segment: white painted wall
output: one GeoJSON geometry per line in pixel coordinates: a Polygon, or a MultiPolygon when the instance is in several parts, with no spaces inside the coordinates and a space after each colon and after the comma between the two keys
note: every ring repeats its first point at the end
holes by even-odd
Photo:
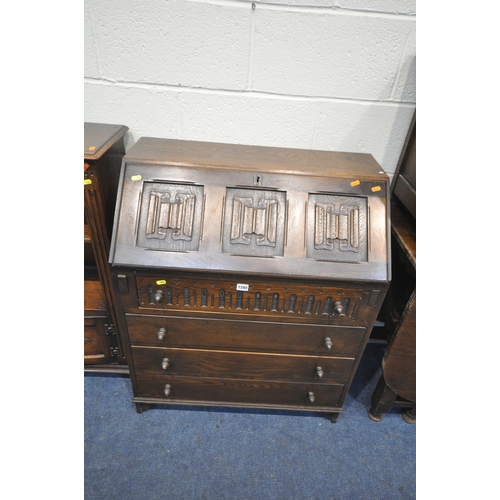
{"type": "Polygon", "coordinates": [[[253,3],[247,0],[85,0],[84,121],[124,124],[129,127],[127,150],[142,136],[370,153],[391,176],[395,170],[415,107],[416,97],[415,0],[263,0],[253,3]]]}

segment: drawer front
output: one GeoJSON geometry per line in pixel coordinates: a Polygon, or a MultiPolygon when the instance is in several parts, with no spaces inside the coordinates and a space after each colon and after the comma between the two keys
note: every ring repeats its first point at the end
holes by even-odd
{"type": "Polygon", "coordinates": [[[213,319],[206,319],[136,315],[126,315],[131,344],[176,347],[191,347],[221,349],[247,350],[267,352],[314,354],[319,355],[356,356],[363,340],[366,328],[260,322],[213,319]]]}
{"type": "Polygon", "coordinates": [[[182,376],[216,378],[293,381],[302,382],[345,383],[348,379],[354,362],[354,358],[342,358],[296,355],[289,355],[250,353],[223,351],[213,351],[194,349],[182,349],[139,347],[132,347],[132,353],[135,370],[138,376],[149,377],[171,377],[182,376]]]}
{"type": "Polygon", "coordinates": [[[137,297],[135,305],[147,309],[175,311],[218,312],[258,317],[294,317],[303,322],[313,322],[320,318],[336,321],[350,321],[355,319],[365,290],[360,287],[327,285],[321,286],[280,280],[264,281],[255,277],[227,277],[199,275],[193,276],[183,273],[171,273],[160,276],[136,276],[137,297]]]}
{"type": "Polygon", "coordinates": [[[104,334],[104,325],[108,320],[104,317],[99,317],[95,318],[84,318],[84,364],[98,364],[107,363],[109,360],[109,346],[104,334]]]}
{"type": "Polygon", "coordinates": [[[167,378],[163,380],[151,380],[138,378],[137,383],[138,391],[137,398],[159,398],[168,402],[175,402],[195,404],[211,403],[242,406],[263,405],[276,408],[291,408],[296,407],[302,410],[314,410],[323,407],[333,408],[338,407],[344,387],[343,385],[334,385],[307,383],[282,383],[265,381],[221,379],[167,378]]]}

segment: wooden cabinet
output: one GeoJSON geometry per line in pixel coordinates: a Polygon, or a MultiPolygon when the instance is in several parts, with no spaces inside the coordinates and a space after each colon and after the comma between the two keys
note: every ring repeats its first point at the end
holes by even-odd
{"type": "Polygon", "coordinates": [[[383,358],[382,373],[373,395],[369,416],[376,421],[380,421],[384,414],[396,407],[406,408],[403,417],[407,423],[414,423],[416,419],[416,217],[416,117],[415,115],[408,134],[407,141],[393,181],[393,196],[391,202],[392,258],[393,278],[385,301],[380,311],[380,315],[388,342],[388,346],[383,358]]]}
{"type": "Polygon", "coordinates": [[[120,125],[85,123],[84,128],[84,308],[84,367],[86,371],[104,371],[129,372],[123,356],[117,329],[110,269],[108,259],[114,211],[121,161],[125,153],[123,140],[128,128],[120,125]]]}
{"type": "Polygon", "coordinates": [[[387,176],[371,156],[354,154],[141,138],[123,159],[110,256],[115,294],[119,310],[118,323],[123,335],[125,356],[129,359],[134,401],[139,412],[153,404],[173,404],[283,409],[327,413],[334,422],[339,414],[390,281],[387,198],[389,189],[387,176]]]}

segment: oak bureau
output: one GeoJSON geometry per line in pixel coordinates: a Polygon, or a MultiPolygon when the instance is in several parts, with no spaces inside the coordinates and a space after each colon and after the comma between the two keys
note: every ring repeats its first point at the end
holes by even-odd
{"type": "Polygon", "coordinates": [[[195,405],[290,410],[326,413],[334,423],[340,412],[390,282],[389,213],[389,178],[371,155],[148,138],[140,138],[122,160],[109,261],[117,303],[119,328],[123,334],[125,355],[128,359],[136,409],[140,413],[153,404],[195,405]]]}

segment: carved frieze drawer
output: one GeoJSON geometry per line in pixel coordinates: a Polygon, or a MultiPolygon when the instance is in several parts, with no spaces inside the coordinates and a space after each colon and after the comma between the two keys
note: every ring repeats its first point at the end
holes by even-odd
{"type": "Polygon", "coordinates": [[[162,309],[177,311],[192,311],[297,317],[307,321],[327,318],[354,319],[363,293],[363,289],[334,286],[309,285],[288,283],[266,282],[259,281],[254,278],[227,279],[215,277],[203,278],[198,277],[190,278],[180,274],[151,277],[141,276],[136,277],[139,307],[143,308],[162,309]]]}
{"type": "Polygon", "coordinates": [[[258,405],[262,407],[268,406],[275,409],[284,408],[317,411],[330,411],[338,407],[345,385],[336,384],[290,383],[267,381],[228,379],[205,379],[173,377],[162,379],[145,379],[141,377],[137,379],[137,391],[134,402],[154,402],[155,398],[162,402],[234,406],[244,407],[258,405]]]}
{"type": "Polygon", "coordinates": [[[136,372],[145,377],[188,376],[211,378],[227,378],[305,382],[343,383],[348,380],[354,360],[353,358],[274,354],[268,353],[256,353],[190,349],[159,348],[145,347],[132,347],[133,362],[136,372]]]}
{"type": "Polygon", "coordinates": [[[128,331],[132,345],[147,345],[161,347],[186,348],[195,346],[204,349],[246,350],[262,352],[313,354],[319,356],[355,356],[358,352],[367,329],[358,327],[315,325],[300,323],[288,323],[235,320],[207,318],[187,318],[176,316],[167,316],[127,315],[128,331]]]}

